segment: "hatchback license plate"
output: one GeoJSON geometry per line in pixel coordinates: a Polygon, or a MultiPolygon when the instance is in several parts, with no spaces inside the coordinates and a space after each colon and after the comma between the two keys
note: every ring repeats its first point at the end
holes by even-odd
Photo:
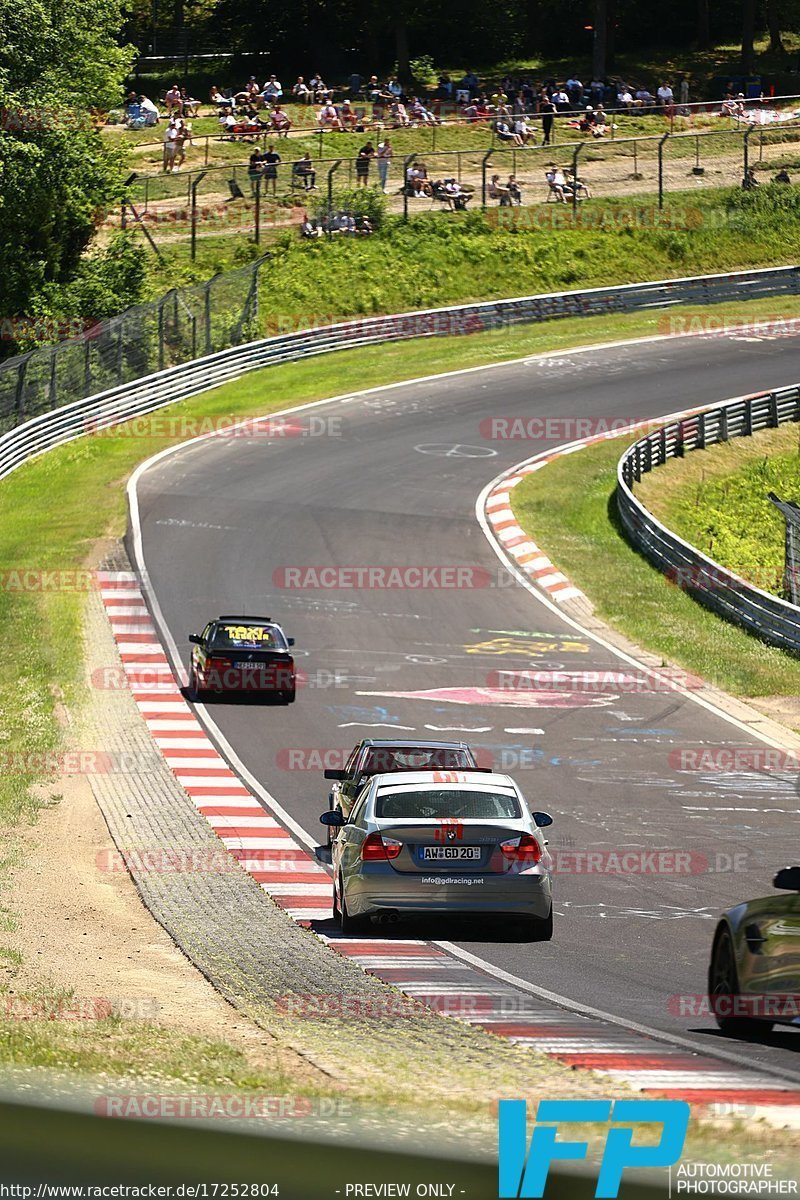
{"type": "Polygon", "coordinates": [[[427,846],[422,848],[422,861],[474,861],[481,859],[481,848],[477,846],[427,846]]]}

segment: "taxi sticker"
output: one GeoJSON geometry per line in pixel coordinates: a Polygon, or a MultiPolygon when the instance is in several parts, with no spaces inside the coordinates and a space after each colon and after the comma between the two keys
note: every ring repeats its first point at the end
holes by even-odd
{"type": "Polygon", "coordinates": [[[453,771],[437,771],[432,774],[435,783],[459,783],[470,782],[471,778],[469,774],[463,772],[453,771]]]}
{"type": "Polygon", "coordinates": [[[265,641],[272,642],[272,633],[270,629],[262,626],[232,626],[228,625],[223,627],[226,634],[231,641],[247,641],[254,642],[265,641]]]}

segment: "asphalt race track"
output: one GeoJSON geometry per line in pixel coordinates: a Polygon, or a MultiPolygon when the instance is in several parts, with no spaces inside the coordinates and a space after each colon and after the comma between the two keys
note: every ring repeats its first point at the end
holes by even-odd
{"type": "Polygon", "coordinates": [[[611,670],[630,669],[521,586],[497,586],[500,564],[475,517],[476,497],[502,469],[581,434],[556,431],[551,441],[489,441],[480,429],[487,416],[642,419],[799,380],[800,344],[796,339],[675,338],[545,357],[398,387],[312,409],[318,424],[336,418],[316,436],[207,439],[165,457],[142,475],[138,487],[145,564],[168,628],[188,663],[187,635],[221,612],[274,616],[297,641],[297,663],[310,677],[293,707],[225,701],[204,707],[244,763],[316,841],[323,840],[318,818],[328,801],[319,761],[325,750],[348,750],[362,736],[459,737],[492,753],[494,763],[517,777],[532,805],[554,814],[550,846],[565,867],[556,877],[556,931],[552,943],[526,943],[497,923],[439,924],[425,935],[454,943],[488,964],[583,1004],[693,1039],[700,1048],[744,1050],[756,1063],[799,1071],[797,1030],[773,1031],[765,1044],[743,1045],[720,1039],[712,1022],[669,998],[703,995],[710,942],[717,912],[738,901],[769,893],[775,869],[800,859],[796,847],[798,788],[795,773],[681,770],[680,753],[704,747],[763,747],[753,736],[681,694],[566,691],[545,707],[534,691],[527,706],[484,704],[477,693],[497,670],[611,670]],[[283,567],[420,566],[482,568],[476,588],[328,588],[283,586],[283,567]],[[581,869],[579,851],[690,851],[691,873],[616,875],[581,869]]]}

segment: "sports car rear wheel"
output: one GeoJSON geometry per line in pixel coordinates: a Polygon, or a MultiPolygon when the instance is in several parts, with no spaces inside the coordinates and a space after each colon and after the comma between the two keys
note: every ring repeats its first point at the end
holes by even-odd
{"type": "Polygon", "coordinates": [[[718,933],[714,943],[708,977],[708,994],[716,1022],[721,1032],[727,1036],[750,1039],[766,1035],[771,1029],[774,1022],[758,1020],[737,1015],[728,1015],[735,1009],[740,990],[732,936],[727,928],[722,928],[718,933]]]}
{"type": "Polygon", "coordinates": [[[188,683],[188,693],[189,699],[193,702],[200,702],[205,698],[206,692],[198,686],[196,673],[193,668],[190,671],[188,683]]]}

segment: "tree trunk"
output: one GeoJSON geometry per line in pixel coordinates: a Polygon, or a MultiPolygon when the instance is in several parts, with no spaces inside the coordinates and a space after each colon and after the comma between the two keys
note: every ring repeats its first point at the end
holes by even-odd
{"type": "Polygon", "coordinates": [[[756,0],[743,0],[742,21],[742,34],[741,65],[744,75],[752,74],[754,66],[754,35],[756,0]]]}
{"type": "Polygon", "coordinates": [[[616,47],[616,25],[617,9],[616,0],[606,0],[606,66],[608,70],[614,67],[616,47]]]}
{"type": "Polygon", "coordinates": [[[778,11],[778,0],[767,0],[766,13],[770,41],[769,46],[770,51],[784,53],[784,48],[781,37],[780,28],[780,23],[778,11]]]}
{"type": "Polygon", "coordinates": [[[710,18],[710,13],[709,0],[697,0],[697,16],[696,37],[697,47],[703,49],[709,47],[711,43],[710,18]]]}
{"type": "Polygon", "coordinates": [[[408,83],[411,79],[410,62],[410,57],[407,22],[402,14],[398,11],[395,17],[395,43],[398,77],[400,81],[408,83]]]}
{"type": "Polygon", "coordinates": [[[607,68],[607,47],[608,19],[607,0],[594,0],[593,51],[592,63],[593,79],[605,80],[607,68]]]}

